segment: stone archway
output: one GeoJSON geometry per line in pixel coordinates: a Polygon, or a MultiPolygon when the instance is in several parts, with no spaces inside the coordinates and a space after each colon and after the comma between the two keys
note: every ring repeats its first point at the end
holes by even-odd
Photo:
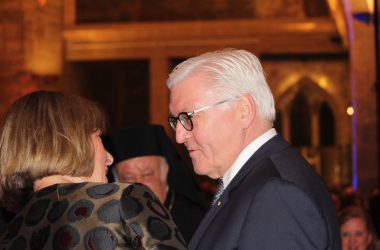
{"type": "Polygon", "coordinates": [[[346,114],[344,112],[346,108],[345,103],[322,87],[310,77],[305,76],[298,79],[281,93],[277,93],[277,109],[281,120],[276,123],[281,133],[309,162],[323,178],[329,186],[333,186],[348,182],[351,177],[351,145],[346,141],[350,134],[347,128],[350,124],[346,114]],[[323,138],[323,133],[329,134],[335,138],[323,138]],[[331,142],[325,144],[325,139],[331,142]],[[322,119],[332,119],[327,121],[322,119]],[[346,136],[346,140],[341,139],[346,136]]]}

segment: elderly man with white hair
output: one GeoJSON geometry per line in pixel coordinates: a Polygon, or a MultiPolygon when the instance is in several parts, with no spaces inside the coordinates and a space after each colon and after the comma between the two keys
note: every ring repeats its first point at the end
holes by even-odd
{"type": "Polygon", "coordinates": [[[114,157],[114,162],[111,168],[111,177],[118,182],[139,183],[143,183],[151,189],[170,212],[174,220],[186,241],[188,242],[192,236],[207,210],[208,206],[206,201],[187,168],[186,164],[165,132],[163,127],[159,125],[136,125],[130,126],[104,137],[105,145],[114,157]]]}
{"type": "Polygon", "coordinates": [[[214,204],[207,213],[189,244],[190,249],[220,250],[225,249],[340,249],[339,229],[333,203],[327,190],[320,177],[314,170],[274,129],[275,111],[274,98],[265,78],[263,69],[257,57],[245,50],[227,49],[226,50],[206,53],[189,59],[178,65],[169,76],[168,85],[170,90],[169,121],[176,134],[176,141],[185,145],[191,158],[195,172],[216,179],[220,179],[221,187],[215,198],[214,204]]]}

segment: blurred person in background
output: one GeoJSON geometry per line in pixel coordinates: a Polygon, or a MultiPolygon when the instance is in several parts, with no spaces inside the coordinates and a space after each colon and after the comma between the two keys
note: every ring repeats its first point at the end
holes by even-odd
{"type": "Polygon", "coordinates": [[[372,224],[369,216],[363,207],[359,206],[346,206],[340,211],[339,216],[340,231],[342,243],[342,250],[377,250],[376,245],[376,236],[374,233],[372,224]]]}
{"type": "Polygon", "coordinates": [[[341,209],[348,206],[364,206],[364,203],[362,198],[360,195],[351,184],[345,184],[347,185],[343,185],[341,189],[341,209]]]}
{"type": "Polygon", "coordinates": [[[329,192],[330,192],[331,197],[333,201],[337,212],[341,209],[342,205],[342,199],[341,194],[339,190],[340,189],[334,188],[330,188],[329,192]]]}
{"type": "Polygon", "coordinates": [[[114,156],[115,160],[110,172],[110,181],[132,183],[136,182],[145,184],[157,195],[162,203],[170,212],[174,220],[185,239],[188,243],[207,210],[208,206],[206,201],[188,169],[184,161],[179,154],[162,126],[158,125],[137,125],[130,126],[104,137],[106,147],[114,156]]]}

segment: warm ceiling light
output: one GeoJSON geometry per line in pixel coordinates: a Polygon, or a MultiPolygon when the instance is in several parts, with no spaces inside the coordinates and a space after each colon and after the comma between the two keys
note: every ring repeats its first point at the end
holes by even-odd
{"type": "Polygon", "coordinates": [[[37,0],[39,5],[42,7],[44,7],[46,4],[47,0],[37,0]]]}
{"type": "Polygon", "coordinates": [[[346,113],[350,116],[352,116],[354,113],[354,108],[351,106],[350,106],[346,109],[346,113]]]}

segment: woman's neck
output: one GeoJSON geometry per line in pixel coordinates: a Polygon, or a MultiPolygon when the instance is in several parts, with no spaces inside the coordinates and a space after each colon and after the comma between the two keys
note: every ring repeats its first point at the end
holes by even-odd
{"type": "Polygon", "coordinates": [[[84,177],[78,177],[63,175],[54,175],[50,176],[47,176],[40,179],[35,180],[34,183],[34,191],[37,191],[44,188],[55,184],[68,183],[73,183],[88,182],[88,178],[84,177]]]}

